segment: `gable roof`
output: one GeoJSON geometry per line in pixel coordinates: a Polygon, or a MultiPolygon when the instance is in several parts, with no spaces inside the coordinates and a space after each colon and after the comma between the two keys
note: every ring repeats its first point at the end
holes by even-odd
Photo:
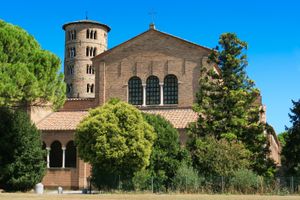
{"type": "Polygon", "coordinates": [[[163,35],[161,36],[165,36],[170,37],[187,44],[194,46],[198,48],[207,50],[208,51],[212,51],[212,49],[204,46],[200,45],[197,44],[186,40],[170,34],[160,31],[157,30],[153,28],[150,28],[150,29],[128,40],[102,53],[98,55],[91,59],[93,60],[93,61],[101,58],[102,57],[111,53],[117,49],[118,49],[135,40],[149,33],[153,32],[163,35]]]}
{"type": "MultiPolygon", "coordinates": [[[[50,131],[69,130],[74,131],[79,123],[88,115],[88,111],[61,111],[59,112],[54,112],[37,124],[37,129],[44,131],[50,131]]],[[[175,128],[180,129],[186,128],[189,123],[197,121],[198,115],[192,109],[186,108],[181,109],[180,107],[176,109],[157,109],[141,110],[142,112],[151,114],[155,114],[159,115],[163,117],[171,123],[175,128]]]]}

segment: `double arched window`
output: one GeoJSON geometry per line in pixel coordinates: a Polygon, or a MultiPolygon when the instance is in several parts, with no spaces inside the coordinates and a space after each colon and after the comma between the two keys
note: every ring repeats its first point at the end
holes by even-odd
{"type": "Polygon", "coordinates": [[[159,81],[158,77],[154,76],[149,76],[146,81],[146,104],[149,105],[156,105],[160,104],[160,88],[159,81]]]}
{"type": "Polygon", "coordinates": [[[128,82],[128,102],[134,105],[142,105],[143,99],[143,92],[142,83],[141,79],[135,76],[135,77],[130,78],[128,82]]]}
{"type": "Polygon", "coordinates": [[[87,84],[87,93],[94,93],[94,84],[87,84]]]}
{"type": "Polygon", "coordinates": [[[163,92],[164,96],[164,104],[178,104],[178,80],[176,76],[174,75],[167,75],[164,80],[163,92]]]}
{"type": "Polygon", "coordinates": [[[77,152],[76,147],[74,143],[74,141],[69,141],[66,146],[67,147],[62,147],[62,144],[58,141],[57,140],[53,142],[52,143],[50,147],[51,148],[46,148],[46,145],[43,141],[43,149],[47,149],[47,156],[45,159],[48,163],[47,162],[47,167],[54,168],[66,168],[64,167],[72,168],[76,168],[77,158],[77,152]]]}
{"type": "Polygon", "coordinates": [[[76,30],[72,30],[68,31],[68,40],[75,40],[76,38],[76,30]]]}

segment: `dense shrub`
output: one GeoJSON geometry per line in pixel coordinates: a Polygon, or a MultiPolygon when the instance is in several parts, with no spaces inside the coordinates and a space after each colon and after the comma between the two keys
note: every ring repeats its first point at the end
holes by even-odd
{"type": "Polygon", "coordinates": [[[259,176],[257,175],[252,171],[247,169],[240,169],[235,172],[234,172],[233,176],[230,180],[230,184],[234,187],[235,190],[241,193],[253,193],[257,188],[259,184],[259,176]]]}
{"type": "Polygon", "coordinates": [[[204,181],[204,178],[200,177],[195,169],[184,162],[182,162],[180,166],[176,172],[176,174],[173,181],[174,185],[175,188],[179,191],[194,192],[198,189],[201,184],[202,181],[204,181]]]}
{"type": "Polygon", "coordinates": [[[7,191],[27,191],[33,188],[33,186],[41,181],[45,173],[46,168],[46,164],[44,160],[45,153],[42,149],[42,142],[40,133],[35,126],[30,120],[26,113],[21,111],[15,111],[5,108],[0,108],[0,179],[0,188],[1,188],[7,191]]]}

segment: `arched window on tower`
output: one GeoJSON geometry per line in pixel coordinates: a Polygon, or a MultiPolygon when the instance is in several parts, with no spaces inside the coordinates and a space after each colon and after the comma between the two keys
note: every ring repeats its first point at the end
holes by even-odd
{"type": "Polygon", "coordinates": [[[65,157],[65,167],[74,168],[76,168],[77,154],[76,148],[74,143],[73,141],[69,141],[66,146],[65,157]]]}
{"type": "Polygon", "coordinates": [[[92,70],[92,74],[95,74],[95,68],[91,65],[92,70]]]}
{"type": "Polygon", "coordinates": [[[94,39],[97,39],[97,31],[95,31],[94,34],[94,39]]]}
{"type": "Polygon", "coordinates": [[[97,49],[95,47],[93,50],[93,56],[96,56],[97,49]]]}
{"type": "Polygon", "coordinates": [[[142,82],[140,78],[135,76],[131,78],[130,78],[128,82],[128,101],[130,104],[137,105],[142,105],[143,99],[143,91],[142,82]]]}
{"type": "Polygon", "coordinates": [[[62,167],[62,146],[60,142],[59,141],[55,141],[51,144],[50,157],[50,167],[62,167]]]}
{"type": "Polygon", "coordinates": [[[86,46],[86,56],[89,56],[89,51],[90,51],[88,46],[87,48],[86,46]]]}
{"type": "Polygon", "coordinates": [[[76,40],[76,30],[74,30],[74,40],[76,40]]]}
{"type": "Polygon", "coordinates": [[[146,85],[146,104],[149,105],[156,105],[160,104],[160,88],[159,81],[158,77],[154,76],[150,76],[147,78],[146,85]]]}
{"type": "Polygon", "coordinates": [[[89,29],[87,29],[86,34],[86,38],[89,39],[89,31],[90,33],[89,29]]]}
{"type": "Polygon", "coordinates": [[[90,39],[93,39],[93,30],[91,30],[90,33],[90,39]]]}
{"type": "Polygon", "coordinates": [[[87,84],[87,93],[91,92],[90,91],[90,84],[87,84]]]}
{"type": "Polygon", "coordinates": [[[167,75],[164,80],[164,84],[163,88],[164,92],[163,91],[164,97],[164,104],[178,104],[178,80],[176,76],[174,75],[167,75]]]}
{"type": "Polygon", "coordinates": [[[89,74],[92,74],[92,65],[89,65],[89,74]]]}
{"type": "Polygon", "coordinates": [[[91,46],[89,56],[92,56],[93,52],[93,48],[91,46]]]}
{"type": "Polygon", "coordinates": [[[93,92],[94,94],[94,84],[91,84],[90,90],[92,94],[93,92]]]}
{"type": "Polygon", "coordinates": [[[89,72],[89,64],[87,64],[86,69],[86,74],[90,73],[89,72]]]}

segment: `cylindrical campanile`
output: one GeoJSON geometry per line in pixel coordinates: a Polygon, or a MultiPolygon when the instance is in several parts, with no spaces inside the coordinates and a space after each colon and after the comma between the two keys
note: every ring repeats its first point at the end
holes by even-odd
{"type": "Polygon", "coordinates": [[[91,58],[107,50],[107,34],[110,30],[110,27],[104,24],[95,21],[87,20],[81,20],[64,24],[62,28],[65,30],[65,50],[64,67],[65,81],[67,85],[67,97],[72,98],[95,98],[95,70],[92,64],[91,58]]]}

